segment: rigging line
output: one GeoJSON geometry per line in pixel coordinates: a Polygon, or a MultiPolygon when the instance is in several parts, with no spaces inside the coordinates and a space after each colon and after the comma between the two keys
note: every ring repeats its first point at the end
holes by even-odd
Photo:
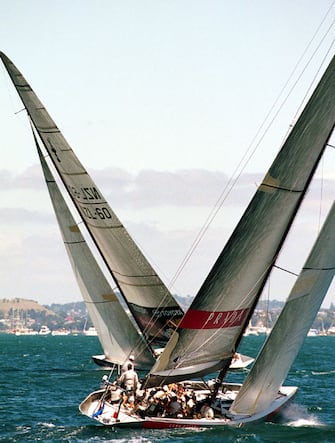
{"type": "MultiPolygon", "coordinates": [[[[271,276],[270,274],[267,283],[267,290],[265,304],[266,302],[266,307],[265,311],[266,313],[265,326],[268,330],[269,326],[269,307],[270,303],[271,285],[271,276]]],[[[260,299],[261,301],[261,296],[260,299]]]]}
{"type": "Polygon", "coordinates": [[[277,265],[272,266],[277,269],[281,270],[287,273],[295,276],[298,277],[299,274],[295,273],[277,265]]]}
{"type": "Polygon", "coordinates": [[[21,109],[15,112],[14,111],[14,115],[16,115],[20,113],[21,113],[21,112],[26,110],[25,106],[24,108],[21,109]]]}
{"type": "Polygon", "coordinates": [[[321,227],[322,209],[324,185],[324,158],[322,158],[321,167],[321,174],[320,193],[320,202],[319,206],[318,223],[318,234],[320,231],[321,227]]]}
{"type": "MultiPolygon", "coordinates": [[[[311,90],[312,86],[316,79],[320,71],[334,44],[335,40],[335,39],[333,39],[325,55],[322,60],[322,61],[319,65],[319,67],[314,76],[312,82],[311,80],[310,85],[306,92],[304,97],[297,111],[293,120],[295,120],[296,119],[298,114],[300,114],[300,110],[303,106],[304,102],[305,102],[310,90],[311,90]]],[[[327,31],[324,35],[318,46],[316,48],[306,63],[304,68],[289,92],[290,95],[292,91],[302,76],[302,75],[306,70],[322,43],[333,26],[334,26],[335,20],[334,20],[329,27],[327,31]]]]}
{"type": "MultiPolygon", "coordinates": [[[[257,143],[256,140],[279,100],[302,60],[305,54],[311,45],[323,23],[328,15],[335,2],[333,2],[314,34],[295,66],[288,79],[283,86],[274,103],[271,107],[248,147],[246,152],[238,164],[233,173],[231,178],[223,190],[196,237],[190,247],[172,279],[168,285],[169,289],[173,286],[178,278],[200,242],[228,196],[238,180],[242,173],[261,143],[269,129],[287,101],[289,97],[317,51],[328,34],[334,23],[333,21],[305,66],[301,73],[296,80],[274,115],[260,137],[257,143]],[[248,158],[247,155],[255,142],[256,143],[248,158]],[[233,176],[237,174],[235,178],[233,176]]],[[[325,59],[329,53],[334,41],[333,41],[316,74],[313,81],[320,70],[325,59]]],[[[305,99],[310,87],[305,95],[305,99]]]]}
{"type": "MultiPolygon", "coordinates": [[[[332,23],[325,35],[324,35],[309,61],[292,87],[289,92],[262,135],[251,154],[247,159],[244,165],[234,181],[230,181],[222,192],[215,205],[193,243],[192,244],[176,273],[169,286],[172,286],[178,277],[204,235],[225,200],[246,166],[270,127],[276,117],[306,69],[307,66],[313,57],[333,25],[334,21],[332,23]],[[227,189],[227,196],[224,195],[227,189]]],[[[231,180],[233,180],[234,174],[236,174],[243,160],[253,144],[278,101],[298,67],[298,66],[315,38],[335,2],[333,2],[314,34],[297,63],[288,79],[284,85],[277,98],[267,114],[263,122],[254,137],[247,150],[245,155],[240,162],[234,172],[231,180]]],[[[319,71],[321,69],[320,65],[319,71]]]]}

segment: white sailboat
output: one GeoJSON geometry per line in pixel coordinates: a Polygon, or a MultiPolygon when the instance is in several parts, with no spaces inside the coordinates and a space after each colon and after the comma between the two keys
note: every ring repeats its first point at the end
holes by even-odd
{"type": "Polygon", "coordinates": [[[121,405],[115,407],[109,393],[108,388],[91,393],[80,405],[81,412],[105,425],[114,426],[140,426],[147,428],[234,426],[266,419],[276,413],[294,397],[298,387],[280,387],[311,325],[322,300],[334,275],[334,208],[295,286],[284,311],[270,335],[247,380],[241,385],[226,385],[223,380],[238,344],[249,322],[263,288],[312,179],[313,174],[332,134],[335,122],[335,57],[331,62],[232,235],[187,312],[142,385],[144,389],[178,383],[195,395],[197,403],[209,395],[212,406],[216,413],[213,418],[205,418],[178,416],[168,417],[151,413],[150,406],[143,410],[129,411],[121,405]],[[187,380],[212,374],[216,371],[220,372],[210,392],[202,385],[187,380]],[[280,340],[281,332],[289,329],[290,340],[280,340]],[[290,317],[299,317],[293,334],[290,317]],[[278,355],[282,358],[279,364],[274,355],[278,355]]]}
{"type": "MultiPolygon", "coordinates": [[[[154,348],[160,348],[166,344],[173,329],[183,316],[183,311],[155,271],[132,239],[74,153],[50,116],[32,89],[18,69],[4,53],[0,52],[0,56],[18,93],[24,104],[32,123],[33,128],[39,138],[34,134],[36,145],[41,141],[49,156],[90,235],[119,290],[148,347],[152,349],[151,354],[155,355],[154,348]]],[[[95,313],[88,309],[93,322],[101,338],[104,355],[96,357],[104,363],[119,364],[119,355],[117,351],[115,359],[111,349],[115,340],[114,331],[119,327],[125,337],[121,342],[128,354],[122,362],[126,361],[129,354],[135,354],[137,366],[144,367],[140,360],[149,362],[148,355],[140,356],[142,345],[138,349],[133,340],[128,341],[125,332],[130,330],[131,326],[126,321],[121,328],[120,322],[125,318],[115,313],[113,317],[110,311],[114,309],[116,297],[106,280],[101,278],[102,272],[96,262],[91,268],[89,263],[93,263],[89,250],[73,218],[70,222],[66,219],[72,216],[65,203],[55,203],[56,196],[52,195],[54,208],[57,213],[57,204],[62,206],[57,215],[63,238],[84,299],[87,305],[94,305],[95,313]],[[107,309],[107,301],[113,302],[111,308],[107,309]],[[80,251],[80,247],[75,245],[81,245],[84,252],[80,251]],[[117,315],[120,321],[114,321],[117,315]],[[76,248],[81,252],[76,252],[76,248]],[[105,327],[100,326],[104,323],[105,327]]],[[[57,187],[49,169],[50,183],[53,179],[53,193],[57,187]]],[[[120,336],[121,332],[115,332],[120,336]]]]}
{"type": "Polygon", "coordinates": [[[166,344],[174,327],[178,324],[183,315],[182,310],[166,286],[162,281],[131,237],[75,154],[49,114],[21,73],[6,55],[0,51],[0,56],[9,75],[25,107],[35,129],[62,181],[72,201],[92,238],[140,330],[151,347],[161,347],[166,344]]]}
{"type": "Polygon", "coordinates": [[[47,335],[51,334],[51,331],[47,325],[42,325],[38,333],[40,335],[47,335]]]}
{"type": "MultiPolygon", "coordinates": [[[[30,116],[35,142],[51,199],[67,252],[79,286],[94,326],[95,330],[84,333],[98,335],[104,354],[91,356],[97,364],[106,368],[124,364],[130,354],[134,354],[136,367],[142,369],[150,369],[158,350],[167,343],[171,329],[180,321],[183,312],[177,303],[143,255],[103,198],[102,194],[82,166],[31,88],[17,69],[5,55],[0,54],[30,116]],[[72,198],[81,218],[84,222],[109,268],[112,276],[129,306],[130,312],[142,333],[140,334],[124,312],[123,307],[104,276],[79,229],[41,152],[38,135],[55,163],[56,168],[72,198]],[[108,251],[114,251],[111,257],[108,251]],[[61,152],[55,150],[56,145],[61,152]]],[[[254,359],[243,355],[232,364],[232,369],[241,369],[251,364],[254,359]]]]}
{"type": "MultiPolygon", "coordinates": [[[[152,368],[143,386],[148,388],[169,383],[184,382],[191,378],[202,377],[219,370],[219,377],[212,387],[211,399],[219,416],[212,419],[176,417],[171,418],[151,417],[146,409],[136,412],[125,409],[113,396],[114,389],[107,385],[105,389],[91,393],[80,405],[80,411],[106,425],[156,427],[160,428],[184,426],[223,426],[258,421],[278,410],[294,396],[297,387],[279,387],[275,393],[271,393],[269,406],[247,415],[229,409],[233,400],[236,408],[242,395],[238,395],[241,386],[224,384],[223,380],[290,227],[302,201],[334,127],[335,119],[335,60],[332,61],[247,209],[193,302],[179,324],[181,311],[173,298],[131,239],[82,166],[50,117],[22,75],[6,56],[0,53],[2,59],[27,109],[36,130],[113,276],[144,336],[149,343],[165,343],[173,326],[174,331],[163,352],[152,368]],[[121,235],[116,239],[115,232],[121,235]],[[119,242],[120,236],[124,242],[119,242]]],[[[207,395],[209,385],[199,382],[187,382],[188,387],[194,388],[199,401],[207,395]]],[[[310,322],[308,317],[303,324],[310,322]]]]}

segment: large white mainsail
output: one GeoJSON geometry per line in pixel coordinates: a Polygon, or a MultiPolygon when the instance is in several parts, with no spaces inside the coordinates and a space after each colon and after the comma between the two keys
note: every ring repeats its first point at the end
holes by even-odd
{"type": "Polygon", "coordinates": [[[332,207],[315,244],[289,296],[283,309],[244,383],[230,409],[233,414],[244,415],[252,415],[267,409],[276,396],[280,387],[285,379],[292,364],[295,359],[320,307],[334,276],[335,270],[335,203],[332,207]]]}
{"type": "Polygon", "coordinates": [[[134,354],[137,367],[149,369],[155,360],[150,349],[129,318],[96,261],[71,213],[45,160],[34,133],[35,141],[45,179],[60,229],[65,247],[67,252],[75,275],[90,316],[97,331],[100,342],[106,358],[111,362],[121,365],[126,361],[130,354],[134,354]]]}
{"type": "Polygon", "coordinates": [[[304,196],[334,127],[335,119],[335,61],[334,57],[327,69],[252,200],[187,312],[146,380],[147,387],[207,374],[220,369],[223,376],[226,370],[251,316],[270,272],[304,196]]]}
{"type": "Polygon", "coordinates": [[[0,52],[0,56],[18,93],[22,100],[37,132],[45,147],[71,198],[102,256],[139,327],[148,341],[159,346],[166,343],[172,330],[182,317],[183,311],[130,236],[109,205],[96,185],[86,171],[83,166],[34,92],[21,73],[6,55],[0,52]]]}

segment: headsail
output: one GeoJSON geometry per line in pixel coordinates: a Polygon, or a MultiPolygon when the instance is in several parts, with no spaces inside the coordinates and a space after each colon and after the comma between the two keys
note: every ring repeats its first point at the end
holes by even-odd
{"type": "Polygon", "coordinates": [[[34,134],[35,141],[44,175],[50,196],[68,255],[81,292],[91,318],[96,329],[105,355],[112,363],[123,364],[131,354],[136,354],[136,364],[141,368],[150,368],[155,360],[149,348],[129,318],[120,302],[107,281],[80,231],[64,199],[44,158],[34,134]]]}
{"type": "Polygon", "coordinates": [[[266,409],[276,397],[279,388],[285,379],[292,364],[295,359],[321,305],[334,276],[335,270],[335,202],[332,207],[315,244],[295,284],[283,309],[253,366],[230,409],[233,414],[244,415],[252,415],[266,409]]]}
{"type": "Polygon", "coordinates": [[[170,334],[171,328],[178,324],[183,314],[182,310],[167,288],[134,242],[78,159],[52,119],[24,77],[6,55],[0,52],[0,56],[18,93],[22,100],[37,132],[78,211],[84,222],[113,277],[131,312],[147,340],[154,344],[161,345],[166,343],[170,334]]]}
{"type": "Polygon", "coordinates": [[[147,379],[146,386],[151,386],[208,374],[220,369],[222,374],[227,369],[236,347],[251,316],[270,272],[304,196],[334,127],[335,119],[335,59],[333,59],[268,172],[194,300],[147,379]]]}

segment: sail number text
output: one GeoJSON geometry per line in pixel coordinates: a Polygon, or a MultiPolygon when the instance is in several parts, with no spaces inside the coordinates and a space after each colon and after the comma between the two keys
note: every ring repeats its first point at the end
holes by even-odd
{"type": "Polygon", "coordinates": [[[112,215],[108,207],[96,206],[94,205],[94,201],[98,204],[105,203],[100,193],[97,188],[93,186],[83,187],[78,187],[70,186],[69,189],[74,199],[80,201],[80,206],[82,210],[83,215],[88,219],[95,220],[102,220],[111,219],[112,215]],[[81,205],[85,202],[90,203],[89,207],[81,205]],[[97,200],[101,201],[98,203],[97,200]]]}
{"type": "Polygon", "coordinates": [[[104,220],[105,219],[111,219],[112,217],[108,208],[104,207],[97,207],[93,208],[93,207],[88,208],[88,207],[81,206],[83,213],[84,214],[86,218],[91,219],[97,220],[98,219],[104,220]]]}
{"type": "Polygon", "coordinates": [[[99,200],[103,199],[99,192],[96,188],[92,186],[90,187],[80,187],[79,189],[75,188],[77,187],[71,186],[70,191],[74,198],[81,201],[84,200],[88,201],[91,200],[99,200]]]}

